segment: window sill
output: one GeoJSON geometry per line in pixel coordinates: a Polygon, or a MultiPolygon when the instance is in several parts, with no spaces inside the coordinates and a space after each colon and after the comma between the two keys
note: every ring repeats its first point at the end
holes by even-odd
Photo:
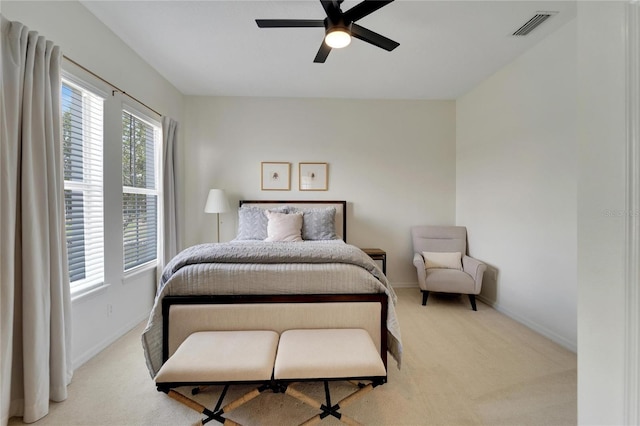
{"type": "Polygon", "coordinates": [[[71,294],[71,303],[73,304],[78,303],[85,299],[92,297],[105,292],[110,286],[110,284],[106,283],[99,286],[89,289],[90,290],[81,291],[76,294],[71,294]]]}
{"type": "Polygon", "coordinates": [[[157,261],[155,260],[136,267],[128,271],[124,272],[122,282],[124,284],[137,278],[142,275],[151,271],[154,273],[154,280],[155,278],[155,272],[157,268],[157,261]]]}

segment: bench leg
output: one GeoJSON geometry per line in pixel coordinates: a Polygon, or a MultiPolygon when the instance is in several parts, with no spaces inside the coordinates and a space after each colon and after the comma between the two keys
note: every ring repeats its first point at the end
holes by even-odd
{"type": "Polygon", "coordinates": [[[233,401],[220,408],[230,385],[226,384],[213,411],[208,409],[204,406],[196,401],[172,389],[158,388],[162,391],[166,393],[169,397],[206,416],[202,421],[203,425],[213,420],[215,420],[222,424],[229,425],[240,425],[223,416],[234,410],[258,396],[267,389],[273,389],[274,392],[279,391],[268,384],[264,384],[233,401]]]}
{"type": "Polygon", "coordinates": [[[330,415],[349,425],[360,425],[358,422],[346,416],[339,412],[340,406],[339,404],[333,405],[331,403],[330,393],[328,383],[328,381],[324,381],[326,404],[323,404],[316,400],[305,395],[289,386],[287,387],[286,394],[292,396],[313,408],[321,410],[322,412],[301,423],[301,426],[308,426],[313,425],[321,421],[326,417],[330,415]]]}
{"type": "Polygon", "coordinates": [[[317,414],[300,425],[312,425],[318,423],[326,417],[331,416],[335,417],[345,424],[356,426],[361,424],[359,422],[343,414],[339,410],[349,405],[372,390],[378,384],[370,383],[366,385],[356,384],[359,389],[332,406],[328,381],[324,381],[326,404],[323,404],[316,400],[307,396],[293,388],[290,383],[285,392],[285,393],[316,409],[321,410],[321,413],[317,414]]]}
{"type": "Polygon", "coordinates": [[[363,396],[374,388],[372,384],[370,383],[365,386],[361,388],[357,391],[339,401],[338,405],[343,408],[348,406],[352,403],[357,399],[363,396]]]}
{"type": "Polygon", "coordinates": [[[323,380],[326,403],[324,404],[294,389],[291,383],[276,382],[264,383],[241,397],[221,407],[230,384],[226,383],[219,397],[216,406],[212,411],[198,402],[166,386],[159,385],[158,390],[163,392],[173,399],[206,416],[202,421],[203,425],[213,420],[226,425],[240,425],[223,416],[226,414],[257,397],[266,390],[270,389],[275,393],[285,393],[320,411],[321,412],[301,424],[306,425],[311,425],[322,421],[325,417],[332,416],[344,423],[350,425],[361,425],[357,421],[341,413],[340,409],[345,408],[377,386],[385,383],[387,378],[371,378],[371,383],[365,384],[360,382],[350,381],[357,389],[334,405],[332,404],[328,380],[323,380]]]}
{"type": "Polygon", "coordinates": [[[203,420],[203,425],[211,420],[215,420],[226,425],[238,425],[238,424],[222,416],[236,409],[260,395],[263,391],[273,388],[269,385],[265,384],[249,392],[237,399],[227,404],[220,409],[219,409],[229,385],[225,385],[223,392],[220,397],[216,406],[216,411],[206,419],[203,420]]]}
{"type": "MultiPolygon", "coordinates": [[[[185,396],[180,393],[173,390],[169,390],[165,393],[170,397],[175,400],[200,413],[206,415],[209,419],[216,414],[197,402],[185,396]]],[[[203,419],[203,425],[205,422],[203,419]]]]}
{"type": "Polygon", "coordinates": [[[266,389],[258,388],[249,392],[243,396],[237,399],[226,405],[220,410],[220,414],[224,413],[228,413],[236,409],[245,403],[250,401],[261,394],[266,389]]]}

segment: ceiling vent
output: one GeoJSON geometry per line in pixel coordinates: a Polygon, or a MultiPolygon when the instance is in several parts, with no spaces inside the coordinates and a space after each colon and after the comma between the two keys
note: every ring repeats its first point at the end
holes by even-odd
{"type": "Polygon", "coordinates": [[[551,11],[553,12],[538,12],[528,21],[512,34],[514,36],[526,36],[549,18],[553,16],[559,12],[551,11]]]}

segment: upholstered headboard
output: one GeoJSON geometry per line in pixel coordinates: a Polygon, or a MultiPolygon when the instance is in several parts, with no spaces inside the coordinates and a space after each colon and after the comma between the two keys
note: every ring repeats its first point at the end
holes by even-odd
{"type": "Polygon", "coordinates": [[[271,208],[281,206],[289,206],[301,208],[312,208],[335,207],[336,211],[335,222],[336,228],[336,232],[340,238],[346,242],[347,230],[347,226],[346,201],[318,200],[239,200],[239,206],[257,206],[263,208],[271,208]]]}

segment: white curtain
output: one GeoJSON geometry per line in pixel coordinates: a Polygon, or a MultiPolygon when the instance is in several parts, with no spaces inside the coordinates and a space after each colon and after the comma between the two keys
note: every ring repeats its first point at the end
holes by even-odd
{"type": "Polygon", "coordinates": [[[2,42],[1,50],[2,90],[0,97],[0,134],[1,138],[0,177],[0,379],[2,425],[6,425],[10,416],[23,416],[24,422],[33,422],[48,414],[49,400],[60,401],[65,399],[72,374],[70,354],[70,299],[65,232],[60,107],[61,86],[60,77],[61,54],[59,48],[18,22],[12,22],[0,15],[2,42]]]}
{"type": "Polygon", "coordinates": [[[163,210],[164,219],[163,226],[164,243],[160,268],[162,269],[178,252],[180,243],[180,236],[178,226],[178,202],[176,194],[176,189],[178,186],[178,148],[177,133],[178,123],[174,119],[165,116],[162,121],[163,133],[163,210]]]}

